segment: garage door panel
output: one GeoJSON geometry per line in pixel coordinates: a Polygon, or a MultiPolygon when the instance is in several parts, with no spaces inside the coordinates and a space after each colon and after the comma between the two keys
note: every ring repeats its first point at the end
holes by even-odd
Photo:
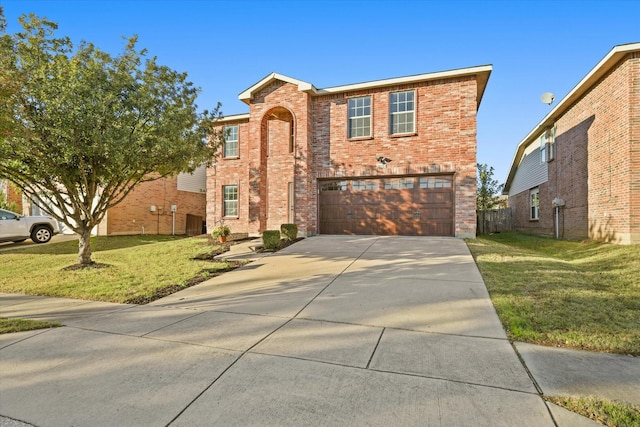
{"type": "Polygon", "coordinates": [[[424,203],[428,205],[431,204],[445,204],[449,205],[452,201],[451,195],[450,193],[438,192],[433,191],[426,194],[426,199],[424,203]]]}
{"type": "Polygon", "coordinates": [[[426,220],[451,220],[451,208],[431,208],[429,209],[420,209],[420,218],[426,220]]]}
{"type": "Polygon", "coordinates": [[[404,177],[397,179],[403,183],[414,182],[414,188],[386,188],[380,179],[344,181],[337,191],[320,191],[320,232],[326,234],[420,235],[428,235],[449,236],[453,235],[453,190],[451,186],[451,177],[404,177]],[[440,188],[423,188],[437,182],[440,188]],[[443,181],[448,187],[442,189],[443,181]],[[421,188],[423,182],[428,184],[421,188]]]}

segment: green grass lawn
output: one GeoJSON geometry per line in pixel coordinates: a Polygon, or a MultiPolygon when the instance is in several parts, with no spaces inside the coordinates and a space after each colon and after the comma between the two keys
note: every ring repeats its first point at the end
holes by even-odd
{"type": "Polygon", "coordinates": [[[0,292],[62,297],[122,303],[151,297],[160,290],[171,286],[186,287],[193,279],[200,280],[231,267],[228,263],[192,259],[198,255],[207,254],[220,248],[212,244],[209,239],[201,237],[186,238],[169,236],[139,236],[91,237],[92,259],[97,263],[110,264],[105,268],[91,268],[67,271],[63,269],[77,262],[78,241],[56,243],[0,252],[0,292]]]}
{"type": "Polygon", "coordinates": [[[467,242],[486,284],[498,314],[511,339],[532,343],[640,356],[640,245],[625,246],[593,242],[560,241],[554,239],[514,233],[505,233],[479,237],[467,242]]]}
{"type": "Polygon", "coordinates": [[[52,322],[43,321],[26,319],[12,318],[0,318],[0,334],[19,332],[33,330],[48,328],[59,327],[61,326],[61,324],[52,322]]]}
{"type": "Polygon", "coordinates": [[[561,397],[545,397],[545,399],[574,412],[597,421],[602,424],[611,427],[636,427],[640,425],[640,407],[624,403],[591,397],[579,397],[563,396],[561,397]]]}

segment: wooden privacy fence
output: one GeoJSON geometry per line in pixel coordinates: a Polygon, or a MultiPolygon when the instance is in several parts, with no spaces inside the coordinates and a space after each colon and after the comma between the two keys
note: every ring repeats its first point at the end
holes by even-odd
{"type": "Polygon", "coordinates": [[[477,234],[487,234],[501,232],[512,231],[513,227],[513,212],[511,208],[504,208],[500,209],[494,209],[477,211],[477,234]]]}
{"type": "Polygon", "coordinates": [[[186,235],[190,236],[194,236],[203,234],[203,217],[195,215],[187,214],[186,217],[186,235]]]}

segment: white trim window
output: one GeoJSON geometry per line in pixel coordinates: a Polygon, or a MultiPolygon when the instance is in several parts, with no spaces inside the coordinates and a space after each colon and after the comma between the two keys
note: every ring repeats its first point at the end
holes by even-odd
{"type": "Polygon", "coordinates": [[[537,188],[530,190],[530,219],[533,220],[538,220],[539,218],[539,190],[540,189],[537,188]]]}
{"type": "Polygon", "coordinates": [[[238,217],[238,185],[229,185],[227,186],[223,186],[223,217],[238,217]]]}
{"type": "Polygon", "coordinates": [[[234,158],[239,157],[239,144],[238,137],[239,129],[238,125],[229,125],[224,127],[224,133],[223,156],[225,158],[234,158]]]}
{"type": "Polygon", "coordinates": [[[413,133],[415,130],[415,105],[414,103],[415,91],[403,91],[403,92],[390,93],[390,130],[391,135],[413,133]]]}
{"type": "Polygon", "coordinates": [[[542,164],[546,162],[547,160],[546,156],[547,140],[547,132],[545,132],[540,136],[539,140],[540,144],[539,152],[540,150],[540,163],[542,164]]]}
{"type": "Polygon", "coordinates": [[[371,96],[364,96],[362,97],[352,98],[348,99],[348,138],[371,137],[371,96]]]}

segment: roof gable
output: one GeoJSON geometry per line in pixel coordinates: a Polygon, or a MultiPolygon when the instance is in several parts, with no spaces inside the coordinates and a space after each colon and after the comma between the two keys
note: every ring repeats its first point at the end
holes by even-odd
{"type": "Polygon", "coordinates": [[[317,90],[312,84],[280,74],[272,72],[258,82],[239,94],[239,99],[248,104],[252,98],[254,93],[255,93],[275,80],[279,80],[284,82],[293,84],[298,86],[298,90],[306,92],[312,92],[317,90]]]}
{"type": "Polygon", "coordinates": [[[485,90],[492,69],[492,65],[486,65],[474,67],[407,76],[366,82],[318,89],[313,84],[273,72],[268,75],[255,84],[239,94],[239,99],[249,105],[254,94],[272,82],[278,80],[298,86],[298,90],[308,93],[315,96],[327,94],[334,94],[357,90],[368,89],[433,80],[447,79],[475,75],[477,80],[477,105],[479,105],[485,90]]]}

